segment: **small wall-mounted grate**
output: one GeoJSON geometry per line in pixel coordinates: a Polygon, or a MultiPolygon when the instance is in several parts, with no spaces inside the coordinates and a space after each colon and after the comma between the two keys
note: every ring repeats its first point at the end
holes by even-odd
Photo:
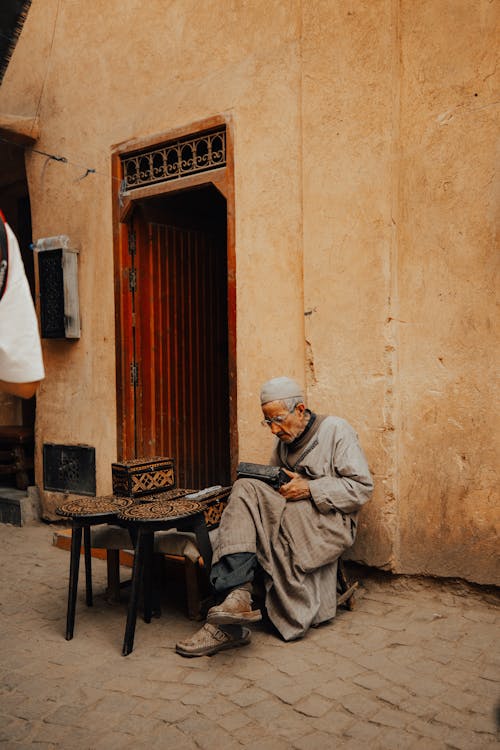
{"type": "Polygon", "coordinates": [[[62,257],[62,249],[54,249],[39,254],[39,268],[41,328],[42,338],[65,338],[64,301],[62,257]]]}
{"type": "Polygon", "coordinates": [[[39,239],[35,245],[38,261],[40,298],[41,334],[43,338],[57,338],[76,339],[80,337],[80,324],[77,271],[78,265],[78,255],[76,251],[56,245],[60,237],[39,239]]]}
{"type": "Polygon", "coordinates": [[[214,130],[189,136],[157,146],[153,149],[122,157],[123,183],[122,193],[153,184],[224,167],[226,163],[226,126],[214,130]]]}
{"type": "Polygon", "coordinates": [[[88,446],[43,444],[43,460],[44,490],[90,495],[95,495],[96,487],[95,448],[88,446]]]}

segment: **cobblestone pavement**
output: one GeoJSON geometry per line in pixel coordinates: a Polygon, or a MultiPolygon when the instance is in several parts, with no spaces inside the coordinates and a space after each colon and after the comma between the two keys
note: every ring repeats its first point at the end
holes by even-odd
{"type": "Polygon", "coordinates": [[[43,524],[20,528],[0,523],[1,606],[0,611],[0,746],[5,749],[26,747],[105,750],[139,748],[283,750],[370,749],[495,748],[498,744],[494,711],[499,702],[498,599],[495,594],[460,583],[385,576],[366,571],[355,612],[341,611],[333,623],[313,630],[301,641],[285,644],[262,626],[256,627],[251,645],[209,657],[185,660],[174,653],[174,643],[200,626],[186,619],[181,610],[170,607],[149,625],[138,619],[134,652],[127,657],[121,655],[126,605],[109,605],[104,598],[106,563],[94,561],[95,607],[85,607],[83,584],[80,588],[74,640],[64,640],[69,553],[52,546],[53,527],[43,524]]]}

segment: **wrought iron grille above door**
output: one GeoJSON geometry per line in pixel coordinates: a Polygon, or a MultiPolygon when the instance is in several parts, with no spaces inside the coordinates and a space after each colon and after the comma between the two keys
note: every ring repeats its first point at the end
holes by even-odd
{"type": "Polygon", "coordinates": [[[193,135],[158,145],[151,149],[121,157],[123,174],[122,193],[127,193],[139,188],[221,168],[226,166],[226,128],[224,126],[210,131],[193,135]]]}

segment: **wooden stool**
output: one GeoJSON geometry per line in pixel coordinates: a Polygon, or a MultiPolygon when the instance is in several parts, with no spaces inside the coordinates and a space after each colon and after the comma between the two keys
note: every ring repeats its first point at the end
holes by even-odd
{"type": "Polygon", "coordinates": [[[0,475],[15,475],[16,487],[21,490],[25,490],[30,485],[30,475],[33,469],[34,436],[34,432],[32,428],[20,426],[0,426],[0,475]]]}

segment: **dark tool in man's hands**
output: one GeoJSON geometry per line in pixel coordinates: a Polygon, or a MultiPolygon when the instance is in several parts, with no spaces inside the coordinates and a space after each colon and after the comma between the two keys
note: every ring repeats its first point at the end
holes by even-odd
{"type": "Polygon", "coordinates": [[[273,489],[278,490],[284,484],[288,483],[291,479],[282,468],[273,466],[244,462],[239,462],[237,469],[237,478],[248,478],[261,480],[270,485],[273,489]]]}

